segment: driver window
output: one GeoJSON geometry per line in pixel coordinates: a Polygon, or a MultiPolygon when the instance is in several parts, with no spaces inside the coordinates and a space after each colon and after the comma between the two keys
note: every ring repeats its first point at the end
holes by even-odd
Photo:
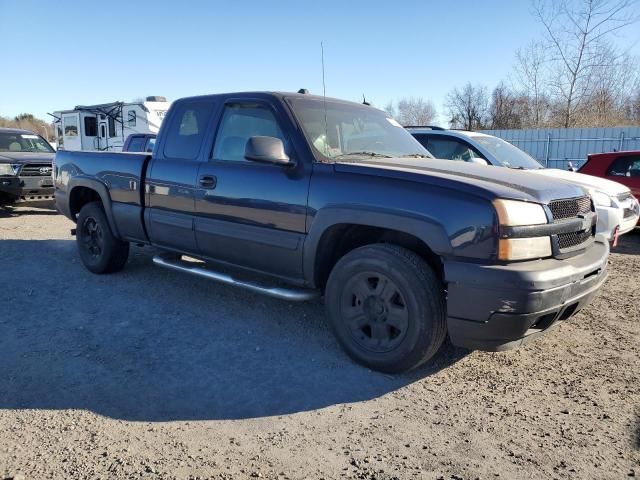
{"type": "Polygon", "coordinates": [[[245,149],[248,139],[253,136],[268,136],[278,138],[285,142],[284,136],[273,113],[267,106],[253,104],[226,105],[220,125],[213,150],[212,158],[218,160],[245,161],[245,149]]]}

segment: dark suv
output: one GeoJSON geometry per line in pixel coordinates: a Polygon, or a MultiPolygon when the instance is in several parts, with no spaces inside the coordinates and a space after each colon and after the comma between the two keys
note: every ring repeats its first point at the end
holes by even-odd
{"type": "Polygon", "coordinates": [[[54,192],[52,176],[52,164],[55,151],[48,142],[34,132],[17,129],[0,128],[0,202],[7,203],[30,201],[54,200],[54,192]]]}

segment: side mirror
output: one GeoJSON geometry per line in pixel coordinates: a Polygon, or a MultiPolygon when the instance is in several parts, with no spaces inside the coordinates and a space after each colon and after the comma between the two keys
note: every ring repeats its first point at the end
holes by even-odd
{"type": "Polygon", "coordinates": [[[487,166],[488,165],[489,165],[487,161],[485,159],[476,157],[472,157],[469,161],[470,163],[487,166]]]}
{"type": "Polygon", "coordinates": [[[245,149],[245,158],[248,160],[285,166],[294,164],[285,152],[283,142],[278,138],[266,136],[253,136],[248,139],[245,149]]]}

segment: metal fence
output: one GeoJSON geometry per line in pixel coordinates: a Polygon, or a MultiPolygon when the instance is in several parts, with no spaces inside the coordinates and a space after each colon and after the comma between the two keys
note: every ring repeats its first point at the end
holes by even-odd
{"type": "Polygon", "coordinates": [[[586,160],[588,154],[630,150],[640,150],[640,127],[618,127],[616,128],[587,128],[553,129],[496,130],[485,130],[481,132],[499,137],[513,144],[528,153],[549,168],[555,168],[566,169],[569,161],[579,168],[586,160]]]}

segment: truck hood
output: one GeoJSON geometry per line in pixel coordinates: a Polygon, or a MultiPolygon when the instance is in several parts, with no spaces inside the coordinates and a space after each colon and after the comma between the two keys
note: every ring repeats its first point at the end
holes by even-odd
{"type": "Polygon", "coordinates": [[[44,153],[22,152],[0,152],[0,163],[5,163],[20,164],[36,162],[41,163],[50,163],[53,161],[54,153],[44,153]]]}
{"type": "Polygon", "coordinates": [[[610,196],[616,196],[630,191],[628,187],[617,182],[589,175],[558,169],[542,169],[538,170],[531,170],[536,174],[548,177],[556,178],[572,182],[584,187],[589,190],[595,190],[603,192],[610,196]]]}
{"type": "Polygon", "coordinates": [[[462,183],[468,192],[491,199],[498,198],[521,200],[547,204],[551,200],[584,196],[588,193],[577,184],[536,174],[529,171],[490,166],[478,165],[460,161],[431,159],[381,158],[373,161],[364,159],[359,161],[339,162],[335,163],[335,170],[339,171],[390,177],[411,181],[417,181],[447,188],[459,188],[462,183]]]}

